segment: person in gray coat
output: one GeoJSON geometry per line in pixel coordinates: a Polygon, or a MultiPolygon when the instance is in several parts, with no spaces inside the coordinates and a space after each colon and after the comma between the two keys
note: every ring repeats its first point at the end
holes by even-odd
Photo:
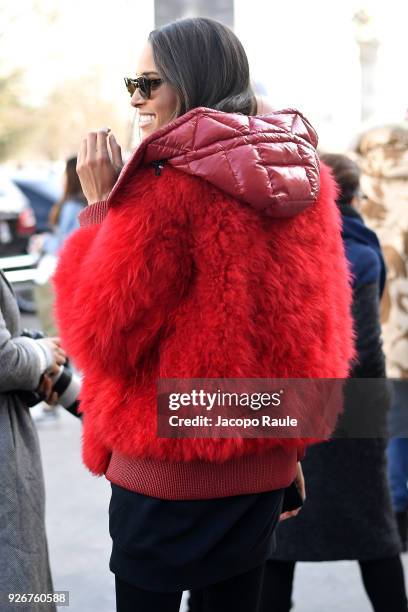
{"type": "MultiPolygon", "coordinates": [[[[50,572],[45,525],[45,493],[38,437],[35,427],[30,415],[28,399],[31,391],[39,391],[47,402],[56,402],[57,396],[52,391],[51,377],[65,361],[65,353],[61,347],[59,338],[46,338],[37,340],[21,335],[21,325],[18,307],[12,288],[0,269],[0,610],[4,611],[16,608],[9,604],[8,594],[39,593],[53,593],[53,586],[50,572]]],[[[51,612],[56,609],[53,604],[31,602],[17,607],[22,612],[51,612]]]]}

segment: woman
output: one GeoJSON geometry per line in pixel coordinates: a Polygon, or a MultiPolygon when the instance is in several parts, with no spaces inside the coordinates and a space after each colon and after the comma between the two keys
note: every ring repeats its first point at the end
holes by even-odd
{"type": "Polygon", "coordinates": [[[64,189],[62,197],[52,208],[49,217],[50,224],[54,231],[53,236],[54,240],[45,244],[45,252],[56,254],[59,250],[65,240],[73,231],[79,227],[78,217],[83,208],[86,204],[86,200],[82,190],[79,178],[76,170],[77,160],[77,156],[67,159],[66,164],[64,178],[64,189]]]}
{"type": "Polygon", "coordinates": [[[42,247],[43,256],[40,262],[37,272],[37,282],[35,288],[35,292],[38,316],[43,330],[48,336],[54,336],[58,334],[53,316],[53,306],[54,296],[52,287],[48,281],[55,269],[58,253],[67,237],[79,226],[78,217],[86,203],[76,169],[77,157],[67,159],[64,177],[64,189],[62,197],[52,208],[49,217],[49,221],[53,230],[51,234],[46,234],[42,247]]]}
{"type": "Polygon", "coordinates": [[[304,466],[308,487],[308,496],[301,513],[296,519],[280,526],[277,538],[278,544],[271,561],[266,563],[262,612],[282,612],[290,610],[293,578],[296,561],[329,561],[349,559],[358,560],[364,586],[375,612],[407,612],[407,606],[398,535],[391,507],[386,471],[386,416],[390,398],[388,388],[384,381],[385,366],[379,317],[379,303],[385,284],[385,266],[377,237],[364,223],[358,212],[360,187],[360,171],[355,162],[342,155],[328,154],[320,157],[332,170],[339,187],[338,203],[342,216],[344,241],[353,279],[353,315],[356,334],[357,357],[352,372],[352,378],[347,394],[346,408],[338,427],[338,436],[355,439],[337,439],[327,444],[316,446],[309,451],[304,466]],[[360,385],[358,379],[379,379],[363,381],[360,385]]]}
{"type": "Polygon", "coordinates": [[[265,560],[273,546],[285,488],[296,478],[303,481],[297,461],[306,443],[298,439],[166,439],[156,437],[156,382],[158,378],[345,377],[352,351],[347,274],[332,180],[317,161],[315,131],[300,113],[291,110],[255,118],[256,101],[250,85],[248,62],[240,42],[229,29],[212,20],[197,18],[175,22],[152,32],[139,61],[136,79],[126,79],[143,140],[117,179],[122,157],[114,136],[109,135],[110,161],[106,130],[89,134],[80,147],[78,171],[89,206],[81,214],[81,227],[64,245],[56,274],[58,320],[66,348],[84,373],[81,401],[84,420],[83,459],[90,470],[111,480],[110,529],[113,545],[110,567],[116,577],[117,610],[178,610],[183,589],[198,591],[206,610],[256,611],[265,560]]]}
{"type": "MultiPolygon", "coordinates": [[[[53,593],[53,587],[50,572],[44,518],[45,493],[37,432],[31,418],[27,398],[27,392],[39,390],[49,403],[57,401],[56,393],[52,393],[50,374],[56,373],[65,360],[65,354],[61,347],[59,338],[50,338],[38,340],[21,336],[21,324],[17,303],[11,287],[0,269],[0,483],[0,591],[2,599],[1,610],[13,609],[15,605],[8,607],[8,594],[53,593]]],[[[56,605],[33,602],[24,606],[20,604],[18,608],[31,612],[55,610],[56,605]]]]}

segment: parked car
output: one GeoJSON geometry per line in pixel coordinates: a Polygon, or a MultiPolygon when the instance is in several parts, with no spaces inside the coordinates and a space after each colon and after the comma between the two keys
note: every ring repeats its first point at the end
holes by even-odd
{"type": "Polygon", "coordinates": [[[34,279],[39,258],[39,253],[27,252],[29,240],[34,234],[49,231],[48,218],[51,207],[61,196],[61,180],[35,173],[23,171],[7,175],[4,171],[0,175],[0,267],[4,270],[6,277],[13,286],[21,312],[35,313],[36,307],[33,292],[34,279]]]}
{"type": "Polygon", "coordinates": [[[30,175],[20,173],[12,176],[12,179],[15,184],[29,200],[31,206],[34,211],[36,219],[36,233],[46,232],[50,230],[48,220],[50,211],[54,203],[60,199],[62,191],[60,184],[60,180],[57,181],[51,178],[45,178],[40,176],[30,175]]]}
{"type": "Polygon", "coordinates": [[[34,234],[36,227],[36,221],[34,212],[28,199],[16,185],[5,175],[0,172],[0,257],[13,256],[25,253],[30,236],[34,234]]]}

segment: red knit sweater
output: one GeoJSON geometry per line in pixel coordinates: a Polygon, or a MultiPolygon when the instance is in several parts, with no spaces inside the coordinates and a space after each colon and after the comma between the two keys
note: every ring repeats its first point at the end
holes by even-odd
{"type": "Polygon", "coordinates": [[[196,499],[263,491],[286,486],[294,479],[298,450],[303,451],[305,439],[159,439],[156,434],[156,378],[296,378],[339,378],[347,376],[352,350],[351,296],[332,179],[326,167],[319,168],[314,131],[298,112],[290,111],[256,119],[197,108],[149,138],[127,164],[108,202],[90,206],[82,218],[83,226],[72,235],[63,248],[55,278],[57,293],[56,313],[64,346],[84,373],[81,408],[84,414],[83,459],[94,474],[104,474],[117,484],[145,494],[168,499],[196,499]],[[150,162],[164,159],[168,161],[158,174],[150,162]],[[219,188],[223,170],[226,190],[219,188]]]}

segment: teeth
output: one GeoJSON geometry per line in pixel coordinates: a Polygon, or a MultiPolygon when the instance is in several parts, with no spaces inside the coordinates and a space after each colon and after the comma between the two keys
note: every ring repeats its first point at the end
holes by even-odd
{"type": "Polygon", "coordinates": [[[149,115],[145,114],[147,115],[139,115],[139,124],[147,124],[153,121],[155,115],[149,115]]]}

